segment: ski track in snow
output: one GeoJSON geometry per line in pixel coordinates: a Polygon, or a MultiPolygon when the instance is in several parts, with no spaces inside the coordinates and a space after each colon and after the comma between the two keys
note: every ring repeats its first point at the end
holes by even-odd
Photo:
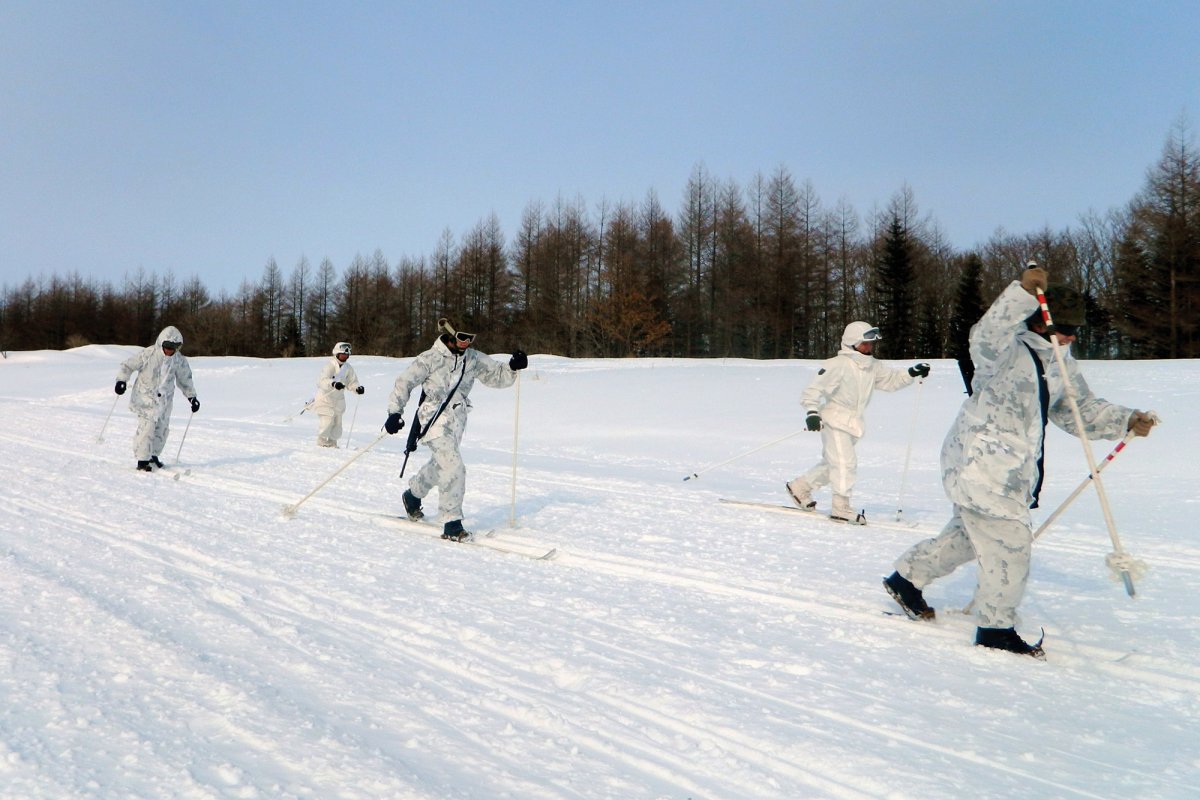
{"type": "MultiPolygon", "coordinates": [[[[281,514],[352,454],[309,448],[310,432],[269,421],[195,417],[179,473],[135,474],[127,451],[133,422],[115,416],[101,445],[39,434],[42,430],[94,431],[106,410],[100,392],[52,401],[3,400],[22,422],[0,435],[6,484],[24,488],[0,496],[3,535],[0,688],[24,702],[0,716],[0,797],[6,780],[23,797],[126,796],[220,797],[827,798],[947,796],[1190,797],[1200,759],[1186,752],[1200,700],[1200,665],[1166,648],[1096,644],[1072,621],[1047,625],[1050,659],[1043,665],[970,648],[971,624],[946,610],[933,625],[883,615],[892,605],[878,584],[891,557],[932,530],[854,529],[815,519],[719,506],[714,493],[628,479],[573,456],[537,455],[521,474],[520,528],[507,528],[507,471],[503,449],[468,449],[469,501],[500,542],[533,553],[557,546],[557,559],[543,563],[399,532],[377,518],[399,507],[398,448],[388,439],[286,520],[281,514]],[[855,549],[841,564],[813,563],[820,553],[845,551],[847,537],[868,537],[877,546],[855,549]],[[1130,737],[1097,729],[1093,717],[1105,705],[1104,718],[1139,720],[1130,737]],[[837,575],[862,563],[879,576],[851,585],[837,575]],[[1139,758],[1113,758],[1133,747],[1139,758]]],[[[1050,559],[1085,563],[1107,552],[1090,531],[1054,533],[1036,546],[1050,559]]],[[[1183,585],[1195,585],[1200,550],[1172,543],[1138,550],[1183,585]]],[[[165,456],[173,456],[184,428],[177,415],[165,456]]],[[[642,457],[633,473],[657,471],[642,457]]],[[[1059,597],[1049,588],[1038,611],[1059,597]]]]}

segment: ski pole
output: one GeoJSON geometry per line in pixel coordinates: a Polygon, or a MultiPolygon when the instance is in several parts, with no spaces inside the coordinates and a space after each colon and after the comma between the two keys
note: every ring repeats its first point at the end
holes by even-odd
{"type": "Polygon", "coordinates": [[[185,426],[185,430],[180,440],[180,441],[175,460],[178,464],[181,451],[189,429],[191,420],[195,413],[188,415],[188,421],[185,426]]]}
{"type": "Polygon", "coordinates": [[[514,427],[511,494],[510,527],[516,527],[516,492],[517,470],[518,443],[520,408],[521,371],[516,372],[516,391],[514,415],[514,427]]]}
{"type": "Polygon", "coordinates": [[[303,415],[306,411],[310,409],[315,401],[315,397],[306,403],[298,413],[293,413],[284,419],[284,423],[290,423],[295,417],[303,415]]]}
{"type": "Polygon", "coordinates": [[[103,424],[100,432],[97,437],[96,442],[99,443],[104,443],[104,433],[111,417],[115,409],[116,404],[119,399],[119,395],[115,395],[113,402],[103,424]]]}
{"type": "MultiPolygon", "coordinates": [[[[1085,479],[1042,524],[1034,534],[1034,540],[1045,533],[1048,528],[1084,490],[1092,480],[1092,474],[1085,479]]],[[[1136,437],[1136,433],[1131,430],[1125,436],[1098,466],[1097,472],[1104,470],[1113,459],[1136,437]]],[[[1148,413],[1154,418],[1156,425],[1160,421],[1157,414],[1152,411],[1148,413]]]]}
{"type": "MultiPolygon", "coordinates": [[[[1057,332],[1051,332],[1050,339],[1064,385],[1065,393],[1084,452],[1114,550],[1105,561],[1119,574],[1129,597],[1136,596],[1129,564],[1130,559],[1123,550],[1119,539],[1109,503],[1086,432],[1075,394],[1075,390],[1068,373],[1057,332]]],[[[1037,297],[1045,325],[1052,331],[1053,322],[1043,289],[1037,288],[1037,297]]]]}
{"type": "MultiPolygon", "coordinates": [[[[1045,533],[1049,527],[1086,488],[1092,480],[1092,475],[1089,475],[1058,507],[1042,524],[1033,535],[1034,541],[1045,533]]],[[[1098,466],[1097,471],[1102,471],[1127,445],[1136,435],[1133,431],[1129,431],[1126,435],[1098,466]]],[[[973,608],[974,599],[963,609],[962,613],[970,614],[973,608]]]]}
{"type": "Polygon", "coordinates": [[[807,427],[798,430],[785,436],[734,456],[724,461],[710,465],[687,476],[682,479],[684,482],[698,477],[702,474],[716,468],[727,464],[784,441],[807,431],[807,427]]]}
{"type": "Polygon", "coordinates": [[[355,408],[352,414],[352,419],[344,447],[348,449],[356,418],[357,411],[361,400],[361,396],[358,396],[355,403],[355,408]]]}
{"type": "Polygon", "coordinates": [[[353,463],[357,459],[371,449],[388,434],[385,432],[379,434],[379,436],[368,445],[353,456],[344,464],[323,481],[297,503],[289,505],[285,505],[282,509],[282,513],[285,517],[290,518],[294,517],[299,507],[353,463]]]}
{"type": "MultiPolygon", "coordinates": [[[[1086,488],[1094,477],[1090,474],[1080,484],[1039,527],[1033,536],[1035,540],[1046,532],[1049,527],[1086,488]]],[[[1137,436],[1133,431],[1129,431],[1125,436],[1098,466],[1097,472],[1101,471],[1137,436]]]]}
{"type": "Polygon", "coordinates": [[[897,511],[895,517],[896,521],[901,521],[903,513],[902,509],[913,439],[917,421],[921,394],[924,384],[924,379],[918,381],[918,388],[917,395],[914,401],[912,420],[910,427],[910,434],[908,440],[905,459],[901,477],[900,491],[898,496],[897,511]]]}

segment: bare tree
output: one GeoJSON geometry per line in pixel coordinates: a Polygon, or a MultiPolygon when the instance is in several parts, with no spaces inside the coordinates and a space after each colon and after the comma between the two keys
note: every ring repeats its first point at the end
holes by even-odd
{"type": "Polygon", "coordinates": [[[683,340],[682,355],[705,355],[711,350],[710,334],[716,296],[714,269],[714,261],[717,255],[716,218],[717,186],[701,163],[694,167],[685,189],[684,203],[679,215],[678,233],[680,249],[686,272],[680,307],[676,315],[679,328],[676,335],[683,340]]]}
{"type": "Polygon", "coordinates": [[[306,327],[306,317],[312,269],[306,256],[302,255],[295,266],[289,278],[284,298],[283,311],[285,318],[285,343],[284,352],[289,356],[303,356],[308,355],[306,344],[308,339],[306,327]]]}
{"type": "Polygon", "coordinates": [[[1180,119],[1169,137],[1158,164],[1148,172],[1146,186],[1130,206],[1131,223],[1119,248],[1115,271],[1123,287],[1119,307],[1121,324],[1136,354],[1157,357],[1195,357],[1200,354],[1200,157],[1185,119],[1180,119]]]}
{"type": "Polygon", "coordinates": [[[305,349],[309,354],[323,354],[329,352],[336,340],[332,336],[330,329],[333,319],[337,293],[337,276],[335,268],[329,258],[324,258],[318,268],[312,290],[308,295],[306,301],[306,315],[309,321],[305,328],[305,349]]]}

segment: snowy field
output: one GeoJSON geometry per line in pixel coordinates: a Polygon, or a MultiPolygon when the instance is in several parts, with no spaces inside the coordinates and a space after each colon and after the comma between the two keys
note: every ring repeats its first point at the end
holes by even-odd
{"type": "MultiPolygon", "coordinates": [[[[971,601],[973,567],[926,590],[941,619],[934,625],[897,617],[879,582],[905,547],[937,530],[948,514],[937,471],[938,447],[964,394],[954,363],[938,360],[926,385],[874,396],[854,503],[879,523],[902,515],[917,528],[838,526],[817,515],[762,512],[718,503],[720,497],[783,503],[783,484],[817,460],[820,437],[806,432],[717,469],[703,469],[805,427],[798,399],[816,362],[532,359],[516,391],[477,387],[463,451],[468,464],[467,525],[515,553],[431,539],[384,519],[401,510],[403,434],[377,441],[391,384],[409,360],[353,357],[367,395],[348,398],[349,449],[317,449],[312,415],[300,415],[324,359],[192,358],[201,411],[190,420],[180,395],[164,459],[172,469],[151,475],[134,472],[133,419],[122,397],[103,434],[118,364],[138,348],[92,345],[67,352],[11,352],[0,369],[0,798],[325,798],[705,800],[843,798],[1196,798],[1200,792],[1200,508],[1200,362],[1092,362],[1083,368],[1098,395],[1161,414],[1163,426],[1129,446],[1103,473],[1123,546],[1150,568],[1131,600],[1103,563],[1112,546],[1091,488],[1038,543],[1019,630],[1028,640],[1045,628],[1047,662],[972,647],[973,626],[954,612],[971,601]],[[355,461],[288,519],[281,513],[357,455],[355,461]],[[513,436],[519,395],[519,440],[513,521],[513,436]],[[523,557],[555,547],[553,561],[523,557]]],[[[1081,445],[1053,428],[1040,522],[1087,476],[1081,445]]],[[[1097,459],[1116,443],[1095,442],[1097,459]]]]}

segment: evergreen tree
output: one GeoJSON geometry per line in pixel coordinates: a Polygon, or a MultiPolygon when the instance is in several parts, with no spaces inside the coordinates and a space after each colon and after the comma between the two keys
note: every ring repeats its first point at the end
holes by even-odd
{"type": "Polygon", "coordinates": [[[888,355],[892,358],[906,358],[915,357],[914,273],[911,244],[907,232],[898,215],[893,215],[884,239],[882,253],[876,264],[874,280],[874,292],[877,310],[877,323],[884,341],[888,343],[888,355]]]}
{"type": "Polygon", "coordinates": [[[971,328],[982,316],[985,310],[981,292],[983,264],[979,256],[970,252],[963,261],[962,268],[955,296],[954,305],[949,323],[949,356],[958,362],[967,393],[971,393],[970,385],[974,372],[969,353],[969,333],[971,328]]]}

